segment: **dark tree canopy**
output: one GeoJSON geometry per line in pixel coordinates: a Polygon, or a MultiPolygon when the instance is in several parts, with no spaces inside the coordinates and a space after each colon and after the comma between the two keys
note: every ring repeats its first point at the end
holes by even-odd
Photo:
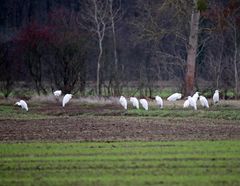
{"type": "Polygon", "coordinates": [[[87,95],[101,94],[118,96],[127,87],[134,87],[136,91],[130,93],[145,96],[154,96],[154,89],[161,89],[170,87],[174,90],[185,91],[189,94],[198,89],[234,89],[235,95],[239,94],[238,72],[240,64],[240,2],[236,0],[225,1],[207,0],[159,0],[103,0],[97,1],[91,0],[2,0],[0,7],[0,64],[1,68],[0,85],[1,90],[6,96],[16,87],[23,84],[30,88],[34,87],[39,94],[48,92],[55,89],[61,89],[65,92],[79,93],[87,95]],[[194,9],[199,12],[199,19],[191,20],[194,9]],[[191,27],[198,22],[198,29],[193,35],[191,27]],[[192,46],[194,48],[192,55],[188,55],[192,46]],[[186,73],[190,78],[186,79],[186,73]],[[187,85],[188,80],[191,86],[187,85]]]}

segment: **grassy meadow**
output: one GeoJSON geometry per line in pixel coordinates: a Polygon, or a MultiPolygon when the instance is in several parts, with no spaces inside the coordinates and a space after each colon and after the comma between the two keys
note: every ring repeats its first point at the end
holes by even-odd
{"type": "Polygon", "coordinates": [[[240,143],[237,141],[185,141],[179,142],[87,142],[41,143],[37,142],[0,144],[0,179],[1,177],[0,185],[240,185],[240,143]]]}

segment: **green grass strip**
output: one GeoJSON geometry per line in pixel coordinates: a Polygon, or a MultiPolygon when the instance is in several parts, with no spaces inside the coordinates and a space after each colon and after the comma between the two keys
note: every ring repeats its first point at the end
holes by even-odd
{"type": "Polygon", "coordinates": [[[37,142],[27,143],[0,143],[0,185],[162,185],[240,185],[240,141],[175,141],[171,142],[72,142],[52,143],[48,142],[42,143],[37,142]]]}

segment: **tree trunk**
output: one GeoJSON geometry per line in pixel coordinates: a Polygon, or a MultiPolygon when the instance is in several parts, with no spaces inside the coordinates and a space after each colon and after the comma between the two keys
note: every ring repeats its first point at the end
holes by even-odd
{"type": "Polygon", "coordinates": [[[221,65],[222,61],[220,61],[220,63],[217,68],[217,73],[216,80],[216,84],[215,85],[216,89],[219,89],[219,84],[221,69],[221,65]]]}
{"type": "Polygon", "coordinates": [[[185,80],[185,95],[190,95],[193,93],[194,83],[195,70],[196,60],[196,56],[198,45],[198,39],[199,23],[200,13],[198,9],[197,8],[197,1],[194,1],[195,5],[193,8],[191,18],[190,27],[189,44],[187,54],[187,62],[185,80]]]}
{"type": "Polygon", "coordinates": [[[234,70],[235,86],[235,99],[238,99],[238,83],[239,85],[238,80],[238,76],[237,61],[237,54],[238,50],[237,45],[237,31],[235,26],[234,28],[234,60],[233,58],[234,66],[234,70]]]}
{"type": "MultiPolygon", "coordinates": [[[[80,92],[83,97],[85,94],[86,80],[86,63],[84,58],[82,61],[82,67],[80,73],[80,78],[79,76],[80,80],[80,92]]],[[[84,57],[85,59],[85,56],[84,57]]]]}
{"type": "Polygon", "coordinates": [[[97,94],[98,96],[101,95],[101,91],[100,88],[101,90],[100,77],[101,63],[101,59],[103,51],[102,45],[102,41],[103,40],[99,39],[99,52],[97,64],[97,94]]]}
{"type": "Polygon", "coordinates": [[[238,76],[237,61],[237,51],[235,48],[234,55],[234,70],[235,84],[235,99],[238,99],[238,83],[239,85],[238,80],[238,76]]]}
{"type": "Polygon", "coordinates": [[[113,12],[112,1],[114,0],[109,0],[109,4],[111,20],[112,33],[113,41],[114,58],[114,85],[115,83],[114,90],[114,94],[115,96],[120,94],[119,85],[119,79],[118,66],[118,62],[117,47],[116,40],[115,25],[113,12]]]}

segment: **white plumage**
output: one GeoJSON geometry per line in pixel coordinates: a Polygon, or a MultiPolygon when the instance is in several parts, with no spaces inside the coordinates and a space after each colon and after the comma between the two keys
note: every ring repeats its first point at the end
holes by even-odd
{"type": "Polygon", "coordinates": [[[195,100],[190,96],[188,96],[189,106],[193,107],[195,111],[196,109],[197,111],[197,105],[195,100]]]}
{"type": "Polygon", "coordinates": [[[65,105],[69,102],[72,97],[72,94],[66,94],[63,99],[62,104],[63,107],[65,107],[65,105]]]}
{"type": "Polygon", "coordinates": [[[124,108],[125,109],[127,110],[127,101],[125,97],[123,96],[121,96],[119,100],[120,103],[124,108]]]}
{"type": "Polygon", "coordinates": [[[20,100],[20,101],[15,103],[15,105],[21,106],[21,108],[26,110],[27,111],[28,111],[28,107],[26,102],[24,100],[20,100]]]}
{"type": "Polygon", "coordinates": [[[145,110],[148,110],[148,103],[146,99],[140,99],[140,102],[142,106],[145,110]]]}
{"type": "Polygon", "coordinates": [[[160,96],[156,96],[155,98],[157,105],[161,108],[163,108],[163,101],[161,97],[160,96]]]}
{"type": "Polygon", "coordinates": [[[200,96],[199,100],[200,100],[201,105],[204,107],[209,108],[209,105],[207,100],[204,96],[200,96]]]}
{"type": "Polygon", "coordinates": [[[189,100],[188,99],[184,102],[183,107],[184,108],[188,108],[189,106],[189,100]]]}
{"type": "Polygon", "coordinates": [[[60,90],[56,90],[55,92],[54,90],[54,94],[57,98],[58,97],[62,94],[62,91],[60,90]]]}
{"type": "Polygon", "coordinates": [[[217,90],[215,90],[215,92],[213,96],[213,103],[215,104],[219,102],[219,91],[217,90]]]}
{"type": "Polygon", "coordinates": [[[199,92],[197,92],[191,97],[196,101],[196,103],[199,97],[199,92]]]}
{"type": "Polygon", "coordinates": [[[173,94],[166,99],[169,101],[175,101],[179,99],[181,99],[182,95],[181,93],[175,93],[173,94]]]}
{"type": "Polygon", "coordinates": [[[137,98],[135,97],[130,97],[130,102],[132,102],[133,106],[137,108],[138,110],[139,108],[139,102],[137,98]]]}

